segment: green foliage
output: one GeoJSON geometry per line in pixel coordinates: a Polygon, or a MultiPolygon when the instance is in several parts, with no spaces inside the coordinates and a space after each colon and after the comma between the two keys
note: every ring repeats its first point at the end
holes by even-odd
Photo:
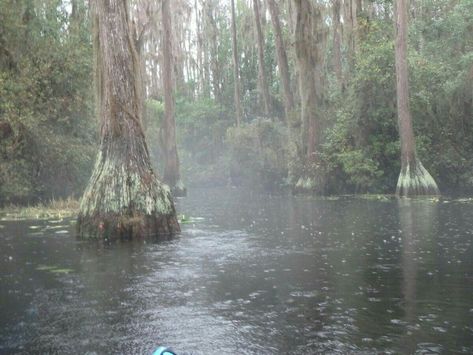
{"type": "Polygon", "coordinates": [[[327,192],[334,193],[390,192],[394,188],[399,172],[399,148],[396,118],[394,53],[391,28],[381,21],[374,21],[363,26],[363,38],[355,55],[353,64],[355,68],[344,92],[333,88],[329,95],[329,105],[333,119],[328,123],[323,135],[324,141],[321,150],[322,160],[325,164],[327,177],[327,192]]]}
{"type": "MultiPolygon", "coordinates": [[[[415,6],[422,9],[422,16],[416,16],[410,23],[410,37],[408,59],[409,66],[410,104],[416,138],[418,154],[427,169],[437,181],[442,191],[473,188],[473,120],[473,39],[472,35],[473,21],[473,0],[462,0],[454,5],[443,2],[424,0],[415,6]]],[[[323,134],[324,140],[322,154],[329,168],[330,183],[329,192],[393,192],[400,169],[400,149],[397,128],[396,95],[392,19],[373,18],[361,23],[362,30],[352,63],[345,63],[345,71],[353,65],[345,92],[333,88],[329,96],[332,118],[323,134]]]]}
{"type": "Polygon", "coordinates": [[[378,180],[382,176],[383,172],[379,168],[378,163],[370,158],[361,150],[355,150],[344,153],[341,153],[337,156],[342,166],[343,171],[347,175],[349,182],[354,185],[356,190],[368,191],[373,184],[373,182],[378,180]]]}
{"type": "MultiPolygon", "coordinates": [[[[181,164],[181,173],[186,182],[192,185],[225,184],[228,180],[228,174],[226,169],[225,142],[226,130],[233,124],[233,118],[230,112],[211,98],[201,98],[191,102],[186,97],[178,97],[176,101],[176,121],[179,156],[181,164]]],[[[154,100],[147,100],[147,115],[146,134],[152,157],[152,162],[160,172],[163,158],[160,134],[160,127],[164,114],[164,107],[162,102],[154,100]]]]}
{"type": "Polygon", "coordinates": [[[426,14],[439,14],[435,16],[422,16],[413,23],[411,34],[412,49],[409,60],[411,67],[411,107],[418,139],[418,145],[424,164],[436,179],[441,190],[473,190],[473,184],[473,74],[473,0],[463,0],[451,5],[447,3],[424,0],[426,14]]]}
{"type": "Polygon", "coordinates": [[[233,118],[231,113],[224,107],[219,105],[212,99],[205,98],[199,99],[194,102],[188,102],[178,101],[176,113],[176,120],[181,161],[183,169],[183,174],[191,184],[204,185],[226,184],[228,180],[228,171],[225,153],[226,148],[225,135],[227,130],[233,123],[233,118]]]}
{"type": "Polygon", "coordinates": [[[274,123],[267,119],[256,119],[249,123],[238,128],[236,127],[230,128],[227,133],[227,137],[229,148],[230,172],[232,183],[239,185],[241,184],[256,187],[270,188],[280,187],[284,182],[287,177],[288,153],[287,148],[287,133],[285,128],[279,123],[274,123]]]}
{"type": "Polygon", "coordinates": [[[219,151],[223,150],[226,131],[233,123],[233,119],[230,112],[225,108],[217,104],[213,99],[203,98],[192,102],[178,100],[176,107],[176,124],[178,128],[178,140],[180,146],[188,152],[188,158],[200,163],[206,164],[215,162],[219,151]]]}
{"type": "MultiPolygon", "coordinates": [[[[342,47],[344,81],[343,90],[336,84],[334,75],[329,74],[320,132],[320,151],[315,166],[305,166],[300,135],[299,108],[295,107],[290,135],[282,124],[260,119],[250,120],[261,114],[258,84],[258,60],[254,30],[252,2],[237,1],[238,46],[243,107],[247,124],[234,128],[233,73],[230,25],[228,19],[228,4],[213,1],[213,18],[217,32],[215,41],[205,32],[211,48],[208,81],[201,84],[201,72],[188,73],[186,96],[176,98],[177,137],[183,177],[191,185],[234,183],[268,187],[280,186],[290,171],[293,184],[303,175],[319,176],[327,193],[364,192],[393,193],[400,170],[400,149],[397,125],[394,50],[394,28],[390,11],[392,1],[374,1],[375,14],[362,13],[358,19],[359,29],[355,36],[356,46],[349,45],[350,33],[344,33],[342,47]]],[[[85,0],[80,0],[75,20],[66,9],[66,0],[0,0],[0,204],[80,193],[89,177],[96,149],[97,124],[93,112],[93,75],[91,39],[85,0]]],[[[473,189],[473,0],[450,2],[443,0],[421,0],[412,6],[414,13],[409,22],[409,69],[410,105],[414,126],[418,155],[443,192],[449,189],[473,189]]],[[[276,116],[284,116],[272,27],[268,21],[265,27],[265,66],[276,116]]],[[[146,104],[144,124],[154,164],[160,171],[161,147],[160,127],[164,114],[163,102],[149,99],[146,104]]],[[[280,6],[284,37],[294,88],[297,82],[288,7],[280,6]]],[[[329,72],[332,53],[326,53],[329,72]]]]}
{"type": "Polygon", "coordinates": [[[58,196],[80,193],[88,178],[94,153],[95,133],[91,92],[92,73],[91,50],[86,21],[74,31],[68,29],[69,17],[58,1],[53,5],[51,1],[12,1],[0,0],[0,194],[0,203],[11,202],[21,202],[53,195],[58,196]]]}

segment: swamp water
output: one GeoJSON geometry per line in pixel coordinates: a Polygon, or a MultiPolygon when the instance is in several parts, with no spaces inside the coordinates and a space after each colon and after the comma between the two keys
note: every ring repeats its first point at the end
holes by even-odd
{"type": "Polygon", "coordinates": [[[178,212],[191,217],[180,235],[168,240],[124,243],[107,246],[78,241],[74,237],[72,219],[54,220],[0,221],[0,354],[25,353],[149,354],[161,343],[170,346],[179,354],[311,354],[315,353],[398,354],[473,353],[473,204],[457,201],[403,200],[366,200],[358,198],[321,199],[316,198],[260,195],[235,189],[199,189],[189,191],[189,197],[177,201],[178,212]]]}

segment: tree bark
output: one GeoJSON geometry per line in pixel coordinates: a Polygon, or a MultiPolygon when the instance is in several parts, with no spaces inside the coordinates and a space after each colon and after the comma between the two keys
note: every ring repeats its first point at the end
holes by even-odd
{"type": "Polygon", "coordinates": [[[203,25],[205,38],[203,50],[204,56],[203,64],[204,66],[204,95],[207,99],[211,97],[211,86],[210,63],[210,51],[209,49],[211,44],[210,40],[211,34],[210,20],[211,4],[208,0],[203,5],[203,25]]]}
{"type": "Polygon", "coordinates": [[[320,134],[321,107],[323,94],[323,49],[326,38],[326,32],[324,28],[321,11],[317,5],[312,5],[310,0],[294,0],[297,16],[295,32],[295,45],[299,77],[301,101],[301,120],[303,125],[302,136],[303,157],[305,170],[296,185],[296,190],[307,190],[319,192],[323,190],[321,175],[317,168],[319,162],[318,153],[320,134]]]}
{"type": "Polygon", "coordinates": [[[347,48],[347,52],[346,56],[350,70],[346,71],[348,75],[354,69],[355,65],[355,56],[356,46],[355,39],[356,35],[355,35],[357,23],[356,12],[356,3],[352,0],[344,0],[343,5],[343,27],[342,31],[344,39],[345,44],[347,48]]]}
{"type": "Polygon", "coordinates": [[[213,95],[217,102],[221,102],[221,95],[222,97],[221,88],[221,71],[219,58],[218,53],[218,30],[216,20],[216,15],[214,14],[216,6],[214,2],[210,0],[209,5],[209,12],[208,14],[210,38],[210,57],[212,58],[211,62],[212,76],[212,81],[213,95]]]}
{"type": "Polygon", "coordinates": [[[78,220],[78,231],[80,236],[86,238],[120,239],[174,233],[179,231],[174,205],[169,190],[161,184],[152,170],[147,146],[141,124],[141,107],[142,97],[140,81],[140,63],[130,31],[129,15],[126,0],[94,0],[93,5],[94,38],[96,59],[96,80],[98,107],[101,123],[101,143],[93,173],[82,198],[78,220]]]}
{"type": "Polygon", "coordinates": [[[177,92],[184,95],[188,95],[186,81],[185,83],[184,68],[184,59],[185,55],[182,46],[184,42],[184,33],[183,24],[186,20],[185,15],[184,3],[180,0],[173,0],[167,5],[170,9],[169,11],[171,27],[170,36],[171,34],[172,51],[172,61],[174,73],[173,82],[177,92]]]}
{"type": "Polygon", "coordinates": [[[340,23],[340,16],[341,0],[332,0],[332,8],[333,14],[332,18],[333,22],[333,56],[332,56],[335,75],[337,79],[339,86],[343,89],[342,65],[341,56],[341,46],[340,23]]]}
{"type": "Polygon", "coordinates": [[[397,103],[399,131],[401,144],[401,172],[398,181],[396,191],[396,195],[401,196],[426,195],[437,195],[440,193],[436,183],[417,157],[412,121],[408,99],[408,74],[407,51],[407,39],[408,21],[407,0],[395,0],[395,20],[396,29],[395,51],[397,103]]]}
{"type": "Polygon", "coordinates": [[[239,65],[237,43],[236,18],[235,11],[235,7],[234,0],[231,0],[231,10],[232,32],[232,45],[234,73],[234,100],[236,116],[236,123],[238,128],[241,123],[242,119],[242,115],[241,100],[240,96],[241,94],[241,87],[239,73],[239,65]]]}
{"type": "Polygon", "coordinates": [[[164,182],[170,186],[174,195],[185,195],[185,188],[180,179],[179,159],[177,149],[175,125],[175,87],[173,79],[174,68],[173,64],[172,39],[172,21],[170,7],[170,0],[162,0],[163,43],[163,59],[162,72],[164,95],[164,105],[165,111],[164,120],[161,127],[164,156],[164,169],[163,178],[164,182]]]}
{"type": "Polygon", "coordinates": [[[279,17],[279,10],[275,0],[268,0],[268,5],[271,17],[275,38],[278,66],[282,84],[284,96],[284,101],[286,121],[289,122],[290,113],[294,110],[294,97],[292,93],[290,79],[290,75],[287,56],[282,35],[281,27],[279,17]]]}
{"type": "Polygon", "coordinates": [[[261,25],[260,6],[259,0],[253,0],[254,10],[255,25],[257,34],[258,52],[259,61],[259,79],[263,100],[264,110],[264,114],[268,117],[271,113],[271,104],[269,91],[267,79],[265,71],[264,48],[264,37],[261,25]]]}

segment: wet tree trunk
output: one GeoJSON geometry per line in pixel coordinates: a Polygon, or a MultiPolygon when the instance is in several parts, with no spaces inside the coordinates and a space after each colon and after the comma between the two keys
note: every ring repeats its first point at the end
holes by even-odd
{"type": "Polygon", "coordinates": [[[222,91],[221,88],[221,81],[220,64],[218,52],[218,30],[216,20],[215,10],[215,6],[214,2],[209,2],[209,9],[208,16],[209,26],[210,48],[211,52],[210,53],[211,61],[212,79],[213,95],[217,102],[221,102],[222,91]]]}
{"type": "Polygon", "coordinates": [[[342,64],[341,57],[341,46],[340,23],[340,6],[341,0],[333,0],[332,3],[333,19],[332,17],[333,23],[333,58],[332,56],[333,62],[333,66],[336,78],[339,85],[343,90],[342,64]]]}
{"type": "Polygon", "coordinates": [[[211,97],[211,86],[210,63],[210,53],[209,49],[211,44],[210,41],[210,34],[211,30],[210,25],[210,21],[211,3],[207,1],[203,5],[203,27],[206,40],[204,42],[204,52],[203,50],[204,56],[203,62],[204,68],[204,95],[207,99],[211,97]]]}
{"type": "Polygon", "coordinates": [[[347,70],[347,74],[351,73],[354,70],[355,64],[356,39],[355,41],[357,27],[356,8],[355,0],[344,0],[343,7],[343,35],[345,44],[347,48],[347,52],[346,56],[348,62],[349,70],[347,70]]]}
{"type": "Polygon", "coordinates": [[[317,4],[313,5],[310,0],[294,0],[297,16],[295,32],[295,45],[299,77],[301,101],[302,142],[304,170],[295,187],[296,192],[305,191],[322,192],[323,188],[322,174],[318,169],[319,162],[318,154],[320,134],[319,130],[321,117],[321,110],[323,87],[322,76],[323,66],[323,47],[326,40],[326,35],[321,12],[317,4]]]}
{"type": "Polygon", "coordinates": [[[200,9],[198,0],[194,0],[194,8],[196,27],[196,63],[198,75],[196,78],[196,83],[197,97],[203,92],[202,86],[204,81],[202,74],[202,51],[203,43],[201,25],[200,13],[200,9]]]}
{"type": "Polygon", "coordinates": [[[92,3],[93,13],[98,109],[101,122],[101,144],[92,176],[82,198],[78,220],[78,231],[80,236],[86,238],[120,239],[174,233],[179,231],[174,205],[169,190],[161,184],[153,172],[141,124],[141,105],[142,97],[140,81],[140,64],[131,34],[126,0],[97,0],[92,3]]]}
{"type": "Polygon", "coordinates": [[[255,25],[257,34],[258,52],[259,61],[259,81],[263,99],[264,111],[265,116],[268,117],[271,112],[271,107],[270,96],[269,92],[268,83],[265,71],[264,48],[264,37],[261,25],[260,9],[260,5],[259,0],[253,0],[254,10],[255,25]]]}
{"type": "Polygon", "coordinates": [[[279,10],[275,0],[268,0],[268,5],[271,17],[271,19],[275,36],[275,40],[277,55],[277,60],[279,72],[283,88],[284,97],[284,101],[286,121],[289,122],[290,113],[294,110],[294,99],[291,88],[290,79],[290,75],[287,56],[282,35],[281,27],[279,17],[279,10]]]}
{"type": "Polygon", "coordinates": [[[232,49],[233,53],[234,91],[234,100],[236,115],[236,121],[237,127],[240,126],[242,119],[241,96],[241,87],[239,73],[239,65],[237,43],[236,18],[235,11],[235,7],[234,0],[231,0],[231,10],[232,32],[232,49]]]}
{"type": "Polygon", "coordinates": [[[186,190],[180,178],[180,171],[176,140],[175,119],[175,86],[173,80],[173,67],[172,36],[172,20],[170,8],[170,0],[162,0],[163,45],[163,56],[162,75],[163,81],[165,114],[161,129],[164,155],[164,169],[163,178],[164,182],[170,186],[172,191],[175,196],[182,196],[186,194],[186,190]]]}
{"type": "Polygon", "coordinates": [[[396,189],[396,195],[401,196],[430,195],[439,195],[439,190],[436,183],[430,174],[423,166],[416,154],[415,140],[408,100],[408,74],[407,51],[407,18],[408,14],[407,9],[407,0],[395,0],[395,7],[396,31],[395,51],[397,94],[398,121],[401,145],[401,170],[396,189]]]}

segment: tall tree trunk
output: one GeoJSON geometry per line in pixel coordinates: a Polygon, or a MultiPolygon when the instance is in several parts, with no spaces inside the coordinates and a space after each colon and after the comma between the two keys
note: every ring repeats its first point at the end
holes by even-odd
{"type": "Polygon", "coordinates": [[[346,71],[348,75],[353,69],[355,64],[355,34],[357,22],[356,15],[356,5],[354,0],[344,0],[343,5],[343,33],[344,41],[346,45],[347,49],[347,59],[350,70],[346,71]]]}
{"type": "Polygon", "coordinates": [[[185,195],[185,188],[180,179],[180,171],[176,140],[175,123],[175,86],[173,80],[174,67],[173,64],[172,37],[172,21],[170,7],[170,0],[162,0],[163,43],[163,59],[162,72],[164,95],[165,114],[161,129],[164,157],[164,169],[163,178],[164,182],[170,186],[174,195],[185,195]]]}
{"type": "Polygon", "coordinates": [[[211,37],[212,33],[211,22],[211,16],[212,6],[210,1],[206,1],[203,6],[203,17],[204,27],[203,25],[205,38],[204,45],[204,96],[210,99],[211,95],[211,80],[210,69],[211,63],[210,58],[211,37]]]}
{"type": "Polygon", "coordinates": [[[262,93],[264,108],[264,114],[268,117],[271,113],[271,106],[270,97],[267,79],[265,71],[264,48],[264,37],[261,25],[260,6],[260,0],[253,0],[254,10],[255,25],[257,33],[258,50],[259,64],[259,78],[260,86],[262,93]]]}
{"type": "Polygon", "coordinates": [[[231,10],[232,32],[232,49],[233,53],[234,79],[234,100],[236,116],[236,122],[237,126],[240,126],[242,119],[241,96],[240,98],[241,92],[241,87],[239,73],[239,63],[238,56],[237,39],[236,22],[235,7],[234,0],[231,0],[231,10]]]}
{"type": "Polygon", "coordinates": [[[289,122],[290,113],[294,110],[294,99],[291,87],[290,79],[290,75],[287,56],[282,35],[281,27],[279,17],[279,11],[278,6],[274,0],[269,0],[267,1],[271,17],[275,38],[277,57],[278,67],[283,89],[284,97],[284,101],[286,121],[289,122]]]}
{"type": "Polygon", "coordinates": [[[323,92],[322,74],[323,68],[323,49],[326,38],[326,32],[324,28],[321,11],[317,4],[312,5],[310,0],[294,0],[297,16],[295,32],[295,45],[299,75],[301,102],[301,119],[303,126],[302,144],[303,150],[304,171],[296,186],[296,191],[301,190],[307,190],[319,192],[323,190],[322,174],[316,170],[319,162],[318,155],[320,132],[321,108],[323,92]]]}
{"type": "Polygon", "coordinates": [[[179,0],[174,0],[167,5],[170,9],[168,15],[173,16],[170,21],[172,27],[170,32],[171,38],[170,40],[173,45],[171,47],[173,51],[172,54],[172,61],[174,73],[173,82],[177,92],[183,95],[188,95],[184,74],[184,54],[182,46],[184,41],[184,34],[183,23],[185,20],[183,7],[183,2],[179,0]]]}
{"type": "Polygon", "coordinates": [[[172,198],[168,190],[161,184],[152,170],[147,146],[141,124],[141,108],[142,96],[140,82],[140,64],[131,34],[126,0],[95,0],[93,4],[94,38],[96,58],[96,70],[98,109],[101,122],[101,144],[92,176],[82,198],[78,220],[78,229],[80,236],[88,238],[125,238],[179,232],[179,227],[172,198]]]}
{"type": "Polygon", "coordinates": [[[408,74],[407,51],[407,37],[408,23],[407,0],[395,0],[395,6],[396,32],[395,51],[397,94],[397,103],[399,130],[401,145],[401,170],[396,189],[396,195],[401,196],[426,195],[439,195],[439,190],[435,181],[417,157],[416,152],[415,140],[408,100],[408,74]]]}
{"type": "Polygon", "coordinates": [[[194,7],[196,26],[196,52],[197,50],[196,57],[196,64],[197,70],[199,75],[196,78],[196,86],[198,94],[196,95],[199,96],[203,91],[202,87],[204,80],[203,81],[202,58],[202,49],[203,45],[202,32],[202,26],[201,22],[200,9],[198,0],[194,0],[194,7]]]}
{"type": "Polygon", "coordinates": [[[212,81],[213,93],[214,97],[217,102],[221,102],[221,83],[220,65],[218,55],[218,40],[217,38],[218,34],[218,30],[216,20],[216,16],[214,15],[215,7],[216,6],[214,2],[209,2],[209,16],[210,46],[211,65],[212,73],[212,81]]]}
{"type": "Polygon", "coordinates": [[[340,14],[341,0],[332,0],[332,9],[333,13],[332,17],[333,27],[333,54],[332,52],[333,65],[334,71],[339,85],[343,90],[342,64],[341,57],[341,46],[340,23],[340,14]]]}

